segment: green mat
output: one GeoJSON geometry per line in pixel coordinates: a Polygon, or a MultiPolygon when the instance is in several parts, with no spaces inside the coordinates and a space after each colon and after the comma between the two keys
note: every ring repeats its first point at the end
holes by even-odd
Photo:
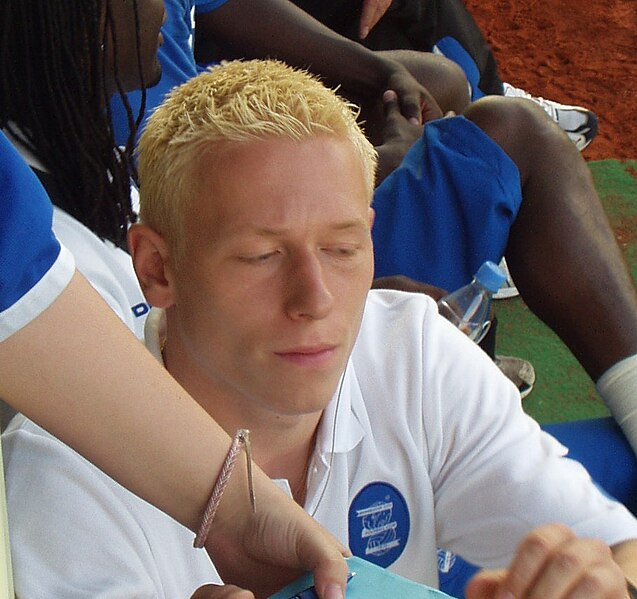
{"type": "MultiPolygon", "coordinates": [[[[498,319],[497,353],[525,358],[534,365],[537,378],[534,390],[524,401],[525,411],[542,423],[566,421],[609,415],[596,393],[594,386],[583,369],[556,335],[532,314],[519,297],[506,300],[497,300],[495,306],[498,319]]],[[[630,267],[633,278],[637,282],[637,160],[625,161],[606,160],[589,163],[595,184],[630,267]]]]}

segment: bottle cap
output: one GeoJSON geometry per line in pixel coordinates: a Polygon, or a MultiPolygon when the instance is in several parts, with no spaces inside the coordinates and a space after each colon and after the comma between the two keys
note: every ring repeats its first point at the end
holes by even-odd
{"type": "Polygon", "coordinates": [[[487,261],[482,264],[474,278],[490,291],[494,294],[502,285],[506,279],[506,273],[496,264],[490,261],[487,261]]]}

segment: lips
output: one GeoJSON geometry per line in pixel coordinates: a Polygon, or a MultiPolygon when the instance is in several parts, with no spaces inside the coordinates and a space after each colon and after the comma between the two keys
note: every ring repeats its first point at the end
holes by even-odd
{"type": "Polygon", "coordinates": [[[304,366],[318,366],[327,363],[334,355],[336,351],[336,346],[332,345],[319,345],[315,346],[307,346],[288,349],[284,351],[275,352],[276,355],[291,363],[304,366]]]}

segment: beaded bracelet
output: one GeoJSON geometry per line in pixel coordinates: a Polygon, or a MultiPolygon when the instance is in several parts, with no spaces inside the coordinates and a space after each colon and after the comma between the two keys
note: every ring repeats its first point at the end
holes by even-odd
{"type": "Polygon", "coordinates": [[[211,525],[232,472],[242,444],[245,448],[247,465],[248,485],[252,511],[256,513],[256,502],[253,483],[252,462],[250,439],[250,432],[246,429],[239,429],[235,435],[233,441],[224,461],[221,471],[216,481],[204,512],[200,526],[196,534],[193,545],[196,549],[204,547],[211,525]]]}

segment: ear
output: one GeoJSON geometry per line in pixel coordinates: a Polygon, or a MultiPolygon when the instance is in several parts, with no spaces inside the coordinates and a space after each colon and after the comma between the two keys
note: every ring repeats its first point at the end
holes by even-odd
{"type": "Polygon", "coordinates": [[[175,296],[173,279],[169,263],[170,254],[168,244],[162,236],[151,228],[143,224],[134,224],[128,230],[128,245],[132,256],[133,264],[139,282],[147,301],[153,306],[161,308],[167,308],[175,304],[175,296]]]}

